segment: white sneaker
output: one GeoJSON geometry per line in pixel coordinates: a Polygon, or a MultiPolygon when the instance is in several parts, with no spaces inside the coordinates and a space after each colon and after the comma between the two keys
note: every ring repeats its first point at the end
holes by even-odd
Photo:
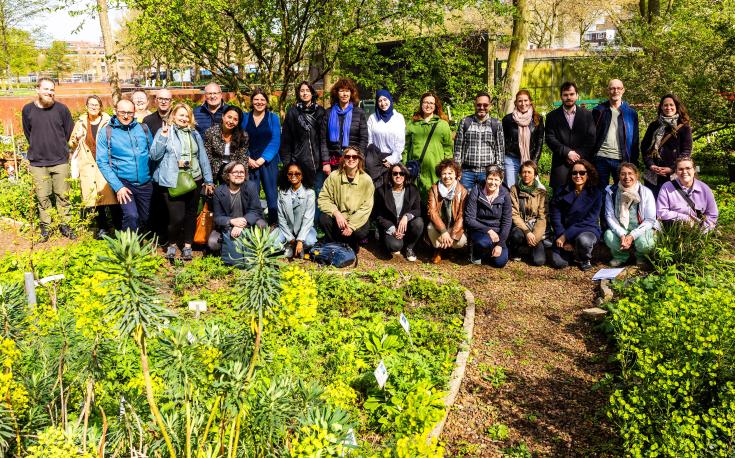
{"type": "Polygon", "coordinates": [[[294,250],[292,246],[290,244],[286,246],[284,252],[284,256],[287,258],[292,258],[294,254],[294,250]]]}

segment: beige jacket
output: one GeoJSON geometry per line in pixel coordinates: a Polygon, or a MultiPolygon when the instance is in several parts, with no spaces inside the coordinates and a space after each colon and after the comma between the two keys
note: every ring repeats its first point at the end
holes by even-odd
{"type": "Polygon", "coordinates": [[[535,223],[532,231],[537,240],[542,240],[546,231],[547,223],[547,195],[546,190],[542,188],[538,188],[531,194],[520,191],[516,184],[511,188],[512,216],[513,226],[520,228],[526,236],[530,232],[527,221],[534,219],[535,223]],[[519,199],[523,199],[525,207],[525,218],[521,215],[519,199]]]}
{"type": "MultiPolygon", "coordinates": [[[[109,185],[97,167],[96,161],[85,141],[87,126],[87,115],[85,112],[76,123],[69,142],[69,147],[72,152],[72,156],[77,155],[79,169],[81,189],[83,205],[86,207],[93,207],[99,205],[113,205],[117,204],[116,194],[109,185]]],[[[102,113],[102,118],[99,125],[98,132],[99,135],[105,135],[105,127],[108,123],[111,117],[106,113],[102,113]]]]}

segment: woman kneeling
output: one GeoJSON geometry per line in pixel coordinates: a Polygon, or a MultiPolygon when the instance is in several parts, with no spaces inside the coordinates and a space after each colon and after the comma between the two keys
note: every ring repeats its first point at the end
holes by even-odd
{"type": "Polygon", "coordinates": [[[304,175],[303,170],[299,164],[292,162],[281,170],[278,182],[279,189],[278,198],[278,241],[285,246],[285,254],[286,258],[297,257],[303,257],[304,253],[316,243],[317,234],[314,225],[315,201],[315,193],[312,188],[311,175],[304,175]]]}
{"type": "Polygon", "coordinates": [[[611,266],[616,267],[625,264],[633,251],[639,264],[643,264],[645,255],[651,251],[654,245],[654,231],[657,226],[656,213],[656,206],[653,192],[639,182],[639,172],[635,164],[624,162],[619,169],[619,180],[618,184],[609,185],[606,189],[605,202],[605,217],[609,228],[604,233],[604,240],[612,254],[611,266]]]}
{"type": "Polygon", "coordinates": [[[436,264],[441,261],[442,250],[450,248],[459,249],[464,247],[467,241],[463,226],[463,217],[465,202],[468,194],[466,189],[458,182],[462,171],[452,159],[444,159],[436,167],[435,172],[439,177],[439,181],[433,185],[429,191],[428,202],[428,214],[429,222],[427,228],[427,235],[431,244],[435,249],[432,262],[436,264]]]}
{"type": "Polygon", "coordinates": [[[502,185],[504,173],[500,166],[491,165],[486,168],[486,177],[484,186],[478,184],[470,191],[465,212],[465,221],[470,231],[472,246],[471,262],[478,264],[484,261],[494,267],[504,267],[508,261],[508,250],[506,244],[510,232],[512,221],[512,207],[510,195],[502,185]]]}
{"type": "Polygon", "coordinates": [[[544,265],[546,258],[544,241],[547,224],[546,217],[547,194],[546,189],[537,179],[537,166],[534,161],[529,160],[520,165],[520,181],[513,185],[510,192],[513,211],[512,215],[513,227],[510,235],[509,244],[514,256],[519,256],[520,250],[526,246],[530,248],[534,265],[539,266],[544,265]]]}

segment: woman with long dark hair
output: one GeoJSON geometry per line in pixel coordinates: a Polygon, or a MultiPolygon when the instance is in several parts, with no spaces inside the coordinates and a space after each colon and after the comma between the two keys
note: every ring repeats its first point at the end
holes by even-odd
{"type": "Polygon", "coordinates": [[[654,197],[658,196],[659,191],[675,172],[675,163],[677,159],[691,156],[693,141],[689,115],[686,108],[680,100],[673,94],[666,94],[660,100],[657,110],[657,118],[649,124],[641,144],[646,171],[644,175],[645,184],[654,192],[654,197]]]}
{"type": "Polygon", "coordinates": [[[374,214],[379,228],[380,238],[387,251],[395,255],[405,249],[405,259],[413,263],[417,259],[413,249],[423,233],[424,223],[421,217],[421,198],[417,187],[409,181],[408,170],[401,162],[391,165],[389,177],[385,184],[376,190],[375,195],[374,214]]]}
{"type": "Polygon", "coordinates": [[[525,88],[516,93],[513,112],[506,115],[502,120],[503,131],[505,138],[505,182],[509,189],[516,183],[523,163],[530,160],[537,164],[541,156],[544,138],[544,129],[543,118],[535,109],[530,92],[525,88]]]}
{"type": "Polygon", "coordinates": [[[243,114],[241,108],[234,106],[227,106],[223,112],[221,124],[216,124],[205,131],[204,138],[204,143],[215,180],[220,183],[224,182],[222,174],[225,165],[232,161],[248,162],[248,154],[249,138],[247,133],[241,128],[241,122],[243,119],[243,114]]]}
{"type": "Polygon", "coordinates": [[[601,230],[598,221],[602,205],[601,192],[598,187],[598,176],[595,168],[588,160],[580,159],[573,163],[565,185],[556,191],[550,204],[550,219],[554,229],[555,239],[552,249],[552,265],[557,268],[567,267],[572,256],[583,272],[592,269],[591,258],[594,246],[600,238],[601,230]]]}
{"type": "Polygon", "coordinates": [[[436,173],[436,168],[443,160],[453,158],[453,142],[447,116],[444,114],[441,101],[435,93],[427,92],[422,95],[418,109],[407,124],[406,133],[405,150],[402,158],[403,164],[412,161],[419,161],[419,175],[417,184],[422,196],[422,200],[426,201],[431,188],[439,179],[436,173]]]}
{"type": "Polygon", "coordinates": [[[314,225],[314,217],[316,202],[315,192],[311,188],[313,184],[312,177],[304,174],[302,166],[297,162],[290,162],[280,170],[278,184],[279,189],[278,206],[278,241],[285,246],[285,254],[286,258],[297,257],[302,257],[307,250],[316,243],[317,235],[314,225]]]}
{"type": "Polygon", "coordinates": [[[252,110],[245,114],[242,122],[243,130],[248,134],[249,140],[248,160],[249,170],[249,181],[253,181],[260,190],[261,185],[267,202],[269,224],[273,226],[277,224],[277,182],[281,128],[278,114],[271,112],[268,105],[268,94],[260,88],[255,88],[251,95],[252,110]]]}
{"type": "Polygon", "coordinates": [[[324,121],[325,111],[323,107],[316,103],[318,94],[315,88],[305,80],[296,85],[297,103],[287,111],[282,130],[280,153],[282,163],[287,164],[294,162],[299,164],[302,170],[303,176],[314,182],[318,173],[322,173],[321,155],[322,129],[324,121]]]}

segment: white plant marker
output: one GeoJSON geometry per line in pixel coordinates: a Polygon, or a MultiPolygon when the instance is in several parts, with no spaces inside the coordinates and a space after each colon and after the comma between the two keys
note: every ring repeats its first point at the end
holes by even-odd
{"type": "Polygon", "coordinates": [[[206,301],[202,300],[188,301],[188,308],[195,312],[195,319],[199,319],[201,312],[207,312],[207,305],[206,301]]]}
{"type": "Polygon", "coordinates": [[[381,389],[383,389],[388,378],[388,374],[387,369],[382,359],[374,372],[374,375],[378,384],[381,389]]]}
{"type": "Polygon", "coordinates": [[[407,318],[404,313],[401,313],[400,318],[399,316],[399,321],[402,327],[408,336],[409,337],[409,341],[412,347],[414,346],[411,335],[410,330],[410,324],[407,318]]]}

